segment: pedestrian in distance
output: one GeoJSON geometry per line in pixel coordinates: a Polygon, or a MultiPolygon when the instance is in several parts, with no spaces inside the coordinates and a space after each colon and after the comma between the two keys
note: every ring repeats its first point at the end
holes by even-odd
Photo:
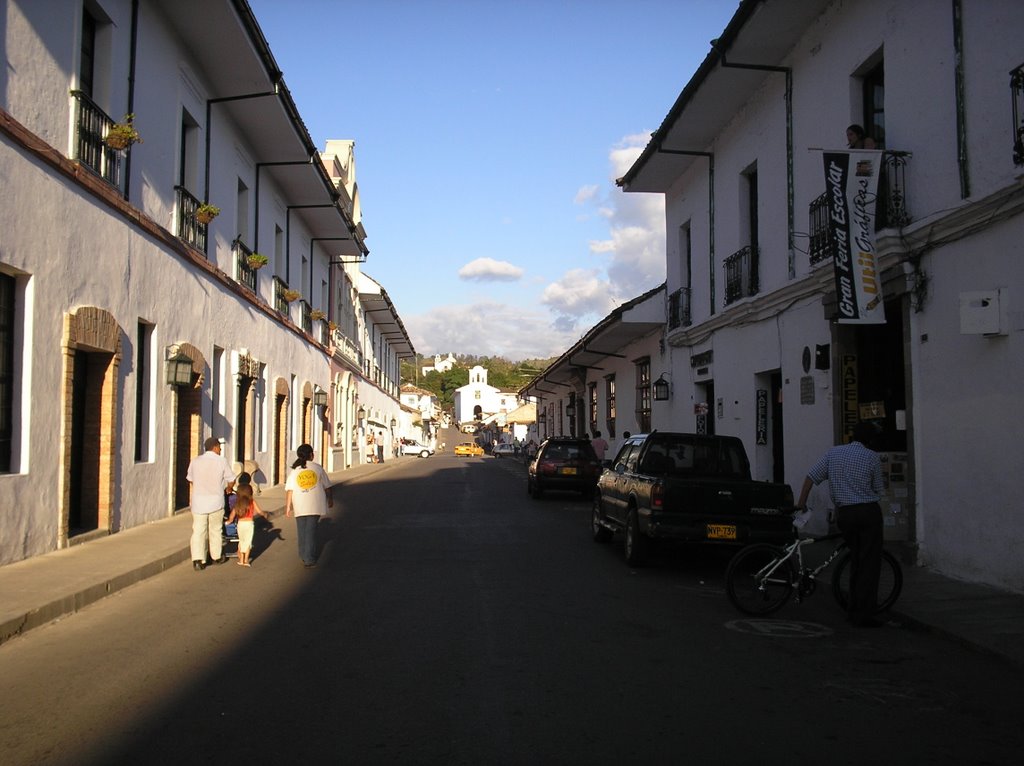
{"type": "Polygon", "coordinates": [[[314,451],[310,444],[301,444],[297,450],[297,459],[293,464],[285,485],[286,494],[285,509],[286,516],[295,516],[296,522],[299,556],[307,568],[315,567],[317,563],[317,550],[316,531],[320,517],[333,507],[333,498],[329,478],[323,468],[313,461],[314,451]]]}
{"type": "Polygon", "coordinates": [[[603,462],[609,445],[606,440],[603,439],[600,430],[594,430],[594,437],[591,442],[591,445],[599,461],[603,462]]]}
{"type": "Polygon", "coordinates": [[[193,520],[190,549],[194,569],[201,572],[207,565],[207,552],[214,563],[223,563],[227,558],[223,555],[222,540],[226,494],[230,494],[234,486],[235,477],[231,467],[221,453],[222,441],[215,437],[209,437],[204,444],[205,452],[191,460],[185,478],[191,483],[191,495],[190,508],[193,520]]]}
{"type": "Polygon", "coordinates": [[[255,501],[251,484],[247,483],[239,483],[235,491],[235,501],[226,523],[236,523],[238,534],[238,558],[237,563],[242,566],[251,567],[250,555],[255,532],[255,517],[260,516],[268,518],[255,501]]]}
{"type": "Polygon", "coordinates": [[[376,463],[384,463],[384,437],[382,431],[378,431],[374,441],[376,449],[376,463]]]}
{"type": "Polygon", "coordinates": [[[803,510],[812,487],[828,479],[831,497],[836,509],[836,522],[850,550],[851,560],[850,596],[848,604],[848,619],[853,625],[861,627],[878,627],[883,624],[872,616],[876,610],[884,538],[882,513],[879,501],[884,490],[880,457],[871,447],[878,432],[872,424],[862,421],[854,427],[851,443],[830,448],[809,470],[796,506],[803,510]]]}

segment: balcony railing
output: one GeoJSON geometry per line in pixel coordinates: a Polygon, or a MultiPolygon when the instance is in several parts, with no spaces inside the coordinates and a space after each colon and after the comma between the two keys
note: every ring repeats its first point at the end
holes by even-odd
{"type": "Polygon", "coordinates": [[[248,260],[253,253],[244,243],[236,239],[234,244],[236,267],[236,278],[238,282],[250,290],[255,293],[257,289],[257,271],[249,265],[248,260]]]}
{"type": "Polygon", "coordinates": [[[325,319],[320,321],[319,330],[319,341],[325,346],[329,346],[331,342],[331,333],[328,325],[328,321],[325,319]]]}
{"type": "Polygon", "coordinates": [[[306,300],[300,300],[300,308],[301,326],[304,331],[311,335],[312,335],[312,327],[311,306],[306,300]]]}
{"type": "Polygon", "coordinates": [[[362,363],[361,355],[358,348],[352,340],[338,329],[335,329],[333,333],[333,344],[336,350],[356,365],[361,367],[362,363]]]}
{"type": "Polygon", "coordinates": [[[827,191],[810,203],[810,232],[809,255],[810,263],[815,264],[833,257],[834,253],[833,243],[830,234],[828,224],[828,216],[829,208],[827,191]]]}
{"type": "Polygon", "coordinates": [[[83,165],[94,172],[113,186],[120,188],[121,153],[105,145],[104,138],[114,121],[82,91],[74,90],[70,94],[76,99],[75,142],[75,159],[83,165]]]}
{"type": "Polygon", "coordinates": [[[289,315],[289,302],[285,299],[284,292],[288,289],[288,285],[279,276],[273,276],[274,307],[278,312],[287,316],[289,315]]]}
{"type": "Polygon", "coordinates": [[[681,288],[669,295],[668,312],[668,324],[670,330],[681,326],[688,326],[692,323],[690,302],[691,298],[691,288],[681,288]]]}
{"type": "Polygon", "coordinates": [[[757,249],[747,246],[726,258],[724,263],[726,275],[725,301],[727,305],[745,297],[756,295],[759,289],[758,264],[758,253],[757,249]]]}
{"type": "Polygon", "coordinates": [[[200,222],[196,216],[196,210],[202,203],[182,186],[176,186],[178,235],[182,240],[205,253],[207,246],[207,225],[200,222]]]}

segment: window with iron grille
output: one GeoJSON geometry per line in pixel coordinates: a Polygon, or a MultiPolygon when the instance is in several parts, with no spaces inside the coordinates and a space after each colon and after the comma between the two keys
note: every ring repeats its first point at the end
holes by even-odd
{"type": "Polygon", "coordinates": [[[606,424],[609,438],[615,438],[616,415],[615,389],[616,384],[614,375],[610,375],[605,377],[606,405],[606,424]]]}
{"type": "Polygon", "coordinates": [[[752,246],[748,246],[727,257],[724,264],[726,274],[725,303],[729,304],[745,297],[756,295],[759,289],[758,280],[758,253],[752,246]]]}
{"type": "Polygon", "coordinates": [[[598,412],[598,405],[597,382],[592,382],[588,384],[588,393],[589,413],[588,420],[593,431],[597,428],[598,412]]]}
{"type": "Polygon", "coordinates": [[[810,204],[809,215],[810,219],[809,258],[812,265],[831,258],[834,254],[832,241],[830,236],[828,222],[829,207],[827,193],[823,193],[810,204]]]}

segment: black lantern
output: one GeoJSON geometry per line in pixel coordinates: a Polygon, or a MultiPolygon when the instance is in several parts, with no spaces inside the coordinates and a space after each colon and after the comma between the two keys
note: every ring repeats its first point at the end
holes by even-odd
{"type": "Polygon", "coordinates": [[[327,405],[327,393],[325,390],[317,388],[314,392],[313,398],[313,402],[315,406],[319,407],[327,405]]]}
{"type": "Polygon", "coordinates": [[[359,420],[365,419],[366,415],[366,411],[364,407],[360,406],[357,411],[357,416],[359,420]]]}
{"type": "Polygon", "coordinates": [[[390,422],[390,427],[393,431],[397,426],[397,422],[395,418],[392,418],[390,422]]]}
{"type": "Polygon", "coordinates": [[[669,382],[665,380],[665,373],[662,373],[659,377],[659,379],[653,382],[652,387],[654,400],[659,401],[664,401],[669,400],[671,395],[670,384],[669,382]]]}
{"type": "Polygon", "coordinates": [[[192,381],[193,367],[192,359],[180,351],[177,351],[174,355],[166,360],[166,380],[167,384],[175,386],[181,386],[190,385],[192,381]]]}

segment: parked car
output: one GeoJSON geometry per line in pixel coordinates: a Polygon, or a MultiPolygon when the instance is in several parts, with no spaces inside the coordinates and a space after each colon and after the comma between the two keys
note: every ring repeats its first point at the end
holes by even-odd
{"type": "Polygon", "coordinates": [[[659,539],[735,544],[762,541],[780,543],[793,539],[792,515],[793,495],[790,486],[753,480],[742,441],[733,437],[655,431],[649,434],[637,434],[626,440],[611,464],[598,481],[592,508],[592,535],[597,542],[608,542],[615,531],[624,531],[624,554],[629,565],[641,564],[650,542],[659,539]]]}
{"type": "Polygon", "coordinates": [[[434,454],[434,449],[420,443],[414,440],[405,439],[400,446],[401,455],[412,455],[424,458],[434,454]]]}
{"type": "Polygon", "coordinates": [[[518,454],[513,444],[507,443],[501,443],[491,448],[491,455],[497,458],[504,457],[511,457],[518,454]]]}
{"type": "Polygon", "coordinates": [[[471,442],[464,442],[457,445],[454,449],[454,454],[457,456],[482,456],[484,452],[483,448],[476,444],[471,442]]]}
{"type": "Polygon", "coordinates": [[[588,496],[593,492],[602,468],[591,445],[589,440],[564,437],[550,437],[541,444],[534,459],[528,466],[527,491],[534,498],[540,498],[545,491],[552,490],[576,491],[588,496]]]}

